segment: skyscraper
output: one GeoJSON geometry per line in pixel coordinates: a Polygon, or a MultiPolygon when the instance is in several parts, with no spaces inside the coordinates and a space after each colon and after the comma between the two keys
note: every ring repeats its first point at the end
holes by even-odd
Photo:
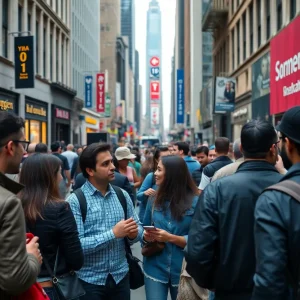
{"type": "Polygon", "coordinates": [[[147,14],[147,33],[146,56],[146,118],[149,125],[148,128],[151,128],[151,132],[148,133],[157,134],[159,128],[160,120],[160,116],[159,116],[162,111],[159,106],[162,105],[161,100],[162,96],[161,89],[161,66],[162,62],[161,55],[161,13],[159,4],[157,0],[151,0],[149,3],[149,8],[147,14]]]}
{"type": "Polygon", "coordinates": [[[128,47],[129,53],[129,63],[130,67],[133,72],[135,71],[135,0],[121,0],[121,35],[124,36],[128,36],[129,43],[128,47]]]}

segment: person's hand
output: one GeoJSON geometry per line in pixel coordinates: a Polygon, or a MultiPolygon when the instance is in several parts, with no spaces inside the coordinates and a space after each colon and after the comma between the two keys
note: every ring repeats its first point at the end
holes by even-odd
{"type": "Polygon", "coordinates": [[[130,234],[134,235],[133,234],[137,228],[138,227],[136,222],[131,218],[129,219],[125,220],[122,220],[115,225],[113,229],[113,232],[116,238],[123,238],[128,235],[130,234]]]}
{"type": "Polygon", "coordinates": [[[278,155],[277,160],[275,166],[275,167],[281,175],[282,174],[286,174],[287,172],[287,171],[284,167],[283,161],[280,155],[278,155]]]}
{"type": "Polygon", "coordinates": [[[153,196],[157,193],[156,192],[154,189],[150,188],[144,192],[144,195],[149,196],[153,196]]]}
{"type": "Polygon", "coordinates": [[[157,229],[153,231],[152,230],[151,235],[154,239],[155,240],[159,242],[168,242],[170,240],[171,234],[164,230],[160,229],[157,229]]]}
{"type": "Polygon", "coordinates": [[[150,233],[154,231],[150,231],[144,230],[144,234],[143,239],[147,242],[153,242],[154,240],[154,236],[153,238],[152,234],[150,233]]]}
{"type": "Polygon", "coordinates": [[[26,250],[28,254],[30,254],[34,255],[37,259],[40,265],[41,264],[42,264],[43,259],[39,249],[39,245],[37,241],[38,241],[39,238],[35,236],[35,237],[32,238],[31,241],[26,244],[26,250]]]}
{"type": "Polygon", "coordinates": [[[69,188],[71,184],[71,181],[69,181],[66,183],[66,187],[69,188]]]}

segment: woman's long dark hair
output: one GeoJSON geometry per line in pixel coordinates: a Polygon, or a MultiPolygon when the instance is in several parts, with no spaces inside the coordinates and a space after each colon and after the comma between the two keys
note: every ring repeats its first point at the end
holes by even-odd
{"type": "Polygon", "coordinates": [[[161,157],[161,161],[165,169],[165,173],[163,181],[158,188],[157,195],[155,201],[155,205],[166,209],[166,201],[170,201],[170,209],[172,217],[176,220],[180,221],[182,217],[186,210],[190,208],[192,203],[193,197],[198,194],[198,190],[189,172],[185,161],[181,157],[177,156],[165,156],[161,157]]]}
{"type": "Polygon", "coordinates": [[[41,154],[37,153],[30,156],[23,163],[20,175],[20,183],[26,186],[20,193],[20,197],[22,201],[26,221],[34,223],[38,217],[42,218],[43,209],[45,205],[51,202],[64,201],[60,198],[59,189],[59,185],[57,179],[57,175],[60,170],[61,164],[61,160],[53,155],[49,154],[41,154]]]}

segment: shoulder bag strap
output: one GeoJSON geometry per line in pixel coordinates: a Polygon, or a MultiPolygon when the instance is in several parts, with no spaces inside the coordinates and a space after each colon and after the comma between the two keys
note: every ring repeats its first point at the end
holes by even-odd
{"type": "Polygon", "coordinates": [[[265,191],[268,190],[275,190],[280,191],[290,196],[299,202],[300,202],[300,184],[299,184],[292,180],[286,180],[281,182],[280,182],[265,189],[265,191]]]}
{"type": "Polygon", "coordinates": [[[76,196],[78,200],[80,207],[82,218],[83,223],[85,223],[87,212],[87,205],[86,198],[84,194],[81,189],[82,188],[79,188],[75,190],[74,193],[76,196]]]}

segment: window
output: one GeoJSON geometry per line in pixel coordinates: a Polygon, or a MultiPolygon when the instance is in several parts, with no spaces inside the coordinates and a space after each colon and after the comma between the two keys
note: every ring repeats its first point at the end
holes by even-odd
{"type": "MultiPolygon", "coordinates": [[[[28,25],[28,29],[26,30],[31,31],[31,16],[32,15],[28,14],[27,21],[28,25]]],[[[32,32],[31,34],[33,34],[32,32]]]]}
{"type": "Polygon", "coordinates": [[[36,32],[35,36],[36,42],[36,51],[35,55],[36,59],[36,73],[39,74],[38,71],[39,71],[38,67],[39,69],[39,53],[38,49],[39,39],[39,24],[37,20],[36,25],[36,32]]]}
{"type": "Polygon", "coordinates": [[[8,0],[1,0],[3,1],[2,18],[2,55],[7,58],[8,56],[8,0]]]}
{"type": "Polygon", "coordinates": [[[22,6],[19,5],[18,8],[18,31],[21,32],[22,32],[22,6]]]}
{"type": "Polygon", "coordinates": [[[53,76],[53,56],[52,58],[53,54],[52,48],[53,46],[53,36],[54,35],[50,34],[50,79],[52,82],[53,76]]]}
{"type": "Polygon", "coordinates": [[[257,19],[258,17],[257,21],[258,27],[257,33],[258,41],[257,39],[258,44],[258,48],[260,47],[261,43],[261,0],[257,0],[257,12],[258,10],[257,19]]]}
{"type": "Polygon", "coordinates": [[[59,56],[58,45],[58,40],[56,40],[56,79],[58,83],[59,78],[58,76],[60,71],[58,65],[59,65],[58,60],[59,62],[59,58],[58,54],[59,56]]]}
{"type": "Polygon", "coordinates": [[[243,27],[243,60],[247,59],[246,58],[247,43],[246,40],[246,13],[244,13],[242,17],[243,27]]]}
{"type": "Polygon", "coordinates": [[[235,50],[234,46],[235,32],[233,28],[232,33],[232,70],[236,69],[235,68],[235,50]]]}
{"type": "Polygon", "coordinates": [[[43,77],[46,78],[46,30],[44,27],[43,32],[43,77]]]}
{"type": "Polygon", "coordinates": [[[65,56],[64,58],[64,43],[62,40],[61,53],[61,77],[63,84],[64,82],[63,80],[64,76],[64,62],[65,64],[64,60],[65,56]]]}
{"type": "Polygon", "coordinates": [[[250,23],[250,54],[254,53],[253,52],[253,39],[254,41],[253,36],[253,3],[251,3],[251,5],[249,7],[250,23]]]}
{"type": "Polygon", "coordinates": [[[267,41],[270,37],[271,29],[270,25],[271,27],[270,11],[270,1],[272,0],[266,0],[266,10],[267,16],[266,29],[266,33],[267,41]]]}
{"type": "Polygon", "coordinates": [[[240,21],[238,21],[237,26],[237,53],[238,67],[240,63],[240,21]]]}
{"type": "Polygon", "coordinates": [[[293,19],[295,17],[296,13],[296,1],[298,0],[290,0],[290,19],[293,19]]]}
{"type": "Polygon", "coordinates": [[[277,4],[277,31],[279,31],[281,29],[282,25],[282,0],[276,0],[277,4]]]}

